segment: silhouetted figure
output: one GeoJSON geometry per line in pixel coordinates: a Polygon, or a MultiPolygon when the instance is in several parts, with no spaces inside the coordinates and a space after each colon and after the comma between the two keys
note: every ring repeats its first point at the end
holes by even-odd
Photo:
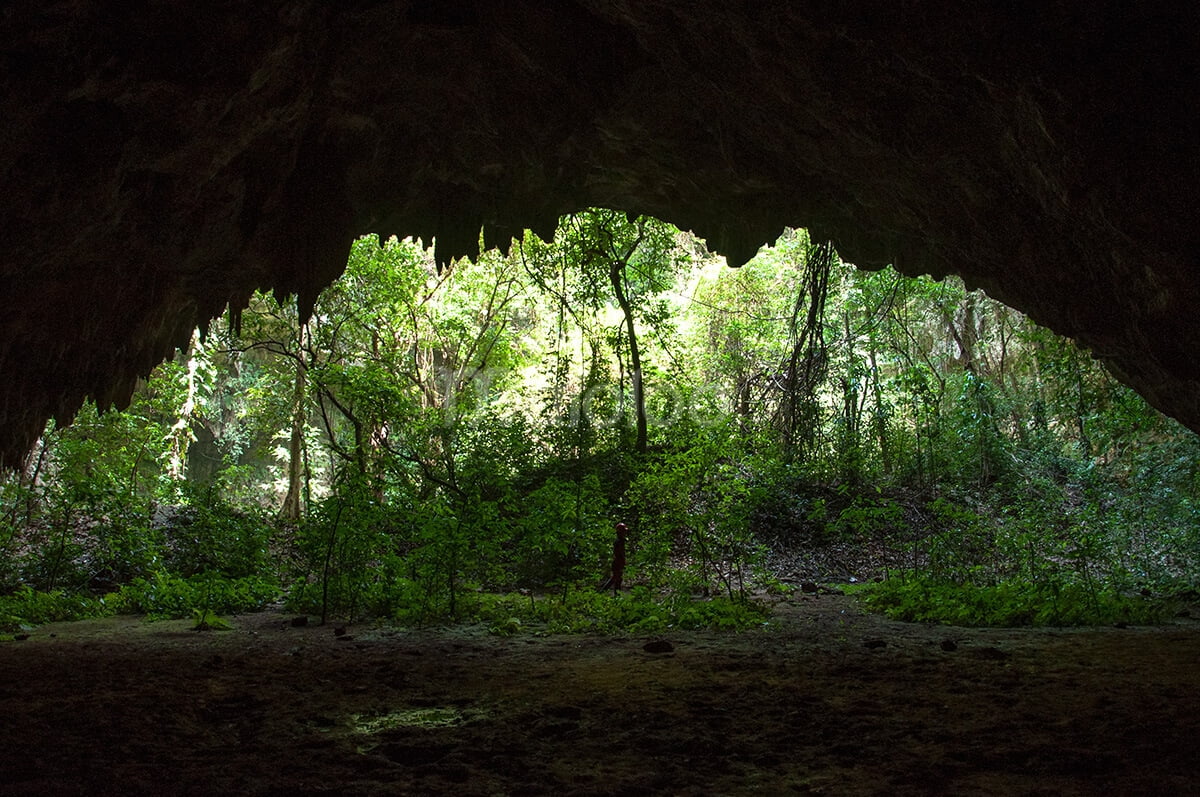
{"type": "Polygon", "coordinates": [[[626,563],[626,554],[625,550],[626,544],[627,526],[622,521],[615,525],[616,537],[613,549],[613,558],[609,577],[600,584],[600,589],[612,588],[615,596],[622,585],[624,568],[626,563]]]}

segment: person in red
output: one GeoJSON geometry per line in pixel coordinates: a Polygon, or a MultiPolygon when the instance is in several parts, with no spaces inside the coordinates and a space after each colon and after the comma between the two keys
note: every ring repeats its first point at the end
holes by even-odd
{"type": "Polygon", "coordinates": [[[618,522],[615,527],[616,539],[614,543],[612,564],[609,578],[600,585],[600,589],[612,588],[615,596],[622,585],[624,568],[626,563],[626,544],[627,526],[622,522],[618,522]]]}

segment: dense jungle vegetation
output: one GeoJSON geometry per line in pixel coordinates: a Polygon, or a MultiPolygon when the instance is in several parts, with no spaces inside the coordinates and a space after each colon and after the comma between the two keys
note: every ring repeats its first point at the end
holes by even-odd
{"type": "Polygon", "coordinates": [[[220,616],[282,601],[291,610],[340,620],[382,616],[403,623],[481,620],[495,631],[742,627],[762,622],[766,612],[754,596],[839,583],[894,617],[963,623],[1050,624],[1151,621],[1172,610],[1171,598],[1193,596],[1200,559],[1200,449],[1196,436],[1157,413],[1074,345],[960,283],[864,272],[841,262],[830,245],[793,230],[741,269],[730,270],[697,239],[655,219],[595,209],[564,218],[552,242],[528,234],[505,255],[493,250],[438,271],[433,253],[416,241],[363,237],[354,245],[345,275],[308,310],[287,297],[255,296],[247,309],[196,333],[188,351],[156,369],[123,412],[84,406],[71,426],[47,429],[21,472],[6,475],[0,497],[0,625],[11,632],[33,622],[117,612],[194,617],[199,628],[220,626],[220,616]],[[630,526],[624,590],[604,591],[617,520],[630,526]]]}

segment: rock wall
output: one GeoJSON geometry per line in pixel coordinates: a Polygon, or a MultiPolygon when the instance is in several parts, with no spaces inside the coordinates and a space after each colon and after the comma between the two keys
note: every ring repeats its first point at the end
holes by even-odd
{"type": "Polygon", "coordinates": [[[548,236],[560,214],[595,204],[653,214],[696,232],[739,265],[788,224],[834,240],[844,258],[869,269],[891,263],[908,274],[953,274],[1085,344],[1159,408],[1200,429],[1199,265],[1200,8],[1189,2],[844,3],[773,0],[427,0],[243,2],[163,0],[39,2],[15,0],[0,13],[0,460],[16,463],[50,416],[68,420],[86,395],[120,407],[138,379],[188,338],[189,331],[263,287],[310,302],[340,272],[352,237],[368,232],[435,238],[440,260],[475,252],[481,227],[488,245],[504,245],[527,226],[548,236]]]}

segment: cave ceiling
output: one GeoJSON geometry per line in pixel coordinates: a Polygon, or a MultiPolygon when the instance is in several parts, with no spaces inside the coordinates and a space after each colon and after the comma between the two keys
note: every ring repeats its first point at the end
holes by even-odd
{"type": "Polygon", "coordinates": [[[893,264],[905,274],[953,274],[1085,345],[1160,409],[1200,429],[1199,197],[1200,185],[1200,12],[1194,2],[847,3],[764,0],[549,0],[340,2],[16,1],[0,10],[0,455],[15,464],[51,417],[68,420],[87,395],[105,405],[125,403],[137,379],[188,339],[192,329],[265,288],[311,301],[343,268],[351,239],[368,231],[435,239],[439,260],[475,252],[481,228],[488,245],[502,245],[528,227],[546,236],[560,214],[596,205],[655,215],[695,232],[737,265],[788,226],[805,226],[864,269],[893,264]]]}

